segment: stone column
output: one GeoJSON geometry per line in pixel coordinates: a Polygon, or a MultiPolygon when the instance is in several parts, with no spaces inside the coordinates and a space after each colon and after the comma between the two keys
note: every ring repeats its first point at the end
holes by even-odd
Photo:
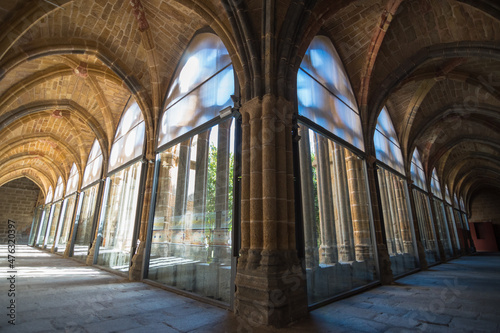
{"type": "Polygon", "coordinates": [[[335,222],[337,237],[337,242],[339,261],[346,262],[355,261],[354,248],[353,229],[349,199],[349,188],[347,179],[345,149],[340,145],[332,141],[329,141],[331,158],[331,166],[333,194],[335,205],[335,222]]]}
{"type": "Polygon", "coordinates": [[[302,200],[302,209],[304,233],[306,268],[313,269],[319,266],[319,255],[317,243],[318,231],[316,225],[316,217],[315,196],[312,165],[309,129],[302,126],[299,129],[299,134],[300,138],[299,142],[301,190],[302,200]]]}
{"type": "Polygon", "coordinates": [[[295,245],[295,239],[293,165],[291,129],[292,104],[284,99],[279,99],[271,95],[265,95],[262,99],[254,98],[241,106],[243,139],[242,146],[242,174],[241,249],[237,267],[235,310],[236,314],[253,325],[267,325],[282,326],[296,320],[307,313],[307,302],[305,290],[305,276],[297,256],[295,245]]]}
{"type": "Polygon", "coordinates": [[[318,201],[320,217],[320,240],[321,240],[319,257],[320,263],[329,265],[338,262],[337,241],[335,222],[335,214],[333,204],[332,180],[330,171],[330,167],[328,147],[328,140],[319,134],[314,134],[314,141],[316,153],[317,176],[318,201]]]}

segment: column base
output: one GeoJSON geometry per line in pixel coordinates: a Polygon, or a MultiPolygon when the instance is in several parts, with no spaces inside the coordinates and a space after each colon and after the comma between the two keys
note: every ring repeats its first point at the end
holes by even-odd
{"type": "Polygon", "coordinates": [[[308,314],[306,288],[306,276],[295,251],[267,251],[249,250],[248,252],[242,251],[239,261],[235,283],[237,287],[235,298],[235,312],[239,317],[240,324],[249,328],[264,326],[284,327],[300,319],[308,314]]]}

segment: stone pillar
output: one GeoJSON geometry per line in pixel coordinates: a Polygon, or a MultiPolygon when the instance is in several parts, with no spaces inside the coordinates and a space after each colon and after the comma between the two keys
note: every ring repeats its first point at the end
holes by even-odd
{"type": "Polygon", "coordinates": [[[335,214],[333,204],[332,177],[331,178],[328,145],[328,140],[319,134],[314,134],[314,141],[316,153],[317,176],[318,201],[320,217],[320,240],[321,240],[319,257],[320,263],[329,265],[338,262],[337,239],[335,221],[335,214]]]}
{"type": "Polygon", "coordinates": [[[318,247],[316,242],[318,230],[316,224],[316,217],[315,196],[312,165],[309,129],[303,126],[299,128],[299,135],[301,138],[299,141],[300,169],[302,204],[302,214],[304,231],[305,253],[306,268],[312,269],[318,266],[319,262],[319,256],[318,247]]]}
{"type": "Polygon", "coordinates": [[[346,167],[348,182],[350,207],[351,211],[354,240],[355,258],[358,261],[362,261],[371,258],[371,251],[372,245],[370,229],[370,217],[367,187],[364,168],[364,161],[348,150],[346,150],[346,167]]]}
{"type": "Polygon", "coordinates": [[[305,276],[297,256],[295,245],[294,195],[291,117],[293,108],[291,102],[266,94],[263,99],[255,98],[243,104],[240,110],[242,117],[242,170],[241,251],[237,266],[235,304],[235,313],[252,326],[266,325],[283,326],[298,319],[307,313],[307,302],[305,288],[305,276]]]}
{"type": "Polygon", "coordinates": [[[335,222],[337,238],[337,244],[339,259],[339,261],[346,262],[354,261],[355,259],[354,251],[353,228],[349,199],[349,188],[347,178],[346,165],[346,159],[343,146],[329,140],[331,157],[331,166],[333,194],[333,198],[335,203],[335,222]]]}

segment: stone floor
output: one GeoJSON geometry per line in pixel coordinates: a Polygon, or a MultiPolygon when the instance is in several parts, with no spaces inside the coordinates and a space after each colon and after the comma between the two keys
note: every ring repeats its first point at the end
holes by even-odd
{"type": "Polygon", "coordinates": [[[500,332],[500,254],[467,256],[400,279],[394,285],[377,287],[365,292],[312,311],[309,317],[285,329],[262,329],[254,322],[237,318],[229,311],[139,282],[130,282],[119,276],[38,250],[19,245],[16,250],[15,267],[17,271],[15,283],[15,326],[8,324],[9,288],[10,288],[6,246],[0,246],[0,305],[1,311],[0,332],[217,332],[414,332],[500,332]]]}

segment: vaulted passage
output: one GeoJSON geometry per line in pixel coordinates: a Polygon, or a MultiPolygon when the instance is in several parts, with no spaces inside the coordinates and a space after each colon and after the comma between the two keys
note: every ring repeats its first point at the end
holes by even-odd
{"type": "MultiPolygon", "coordinates": [[[[13,246],[28,245],[35,253],[59,255],[58,263],[80,265],[90,272],[97,267],[129,281],[145,283],[218,306],[250,325],[285,327],[341,299],[381,285],[388,286],[446,268],[450,262],[484,260],[470,254],[499,252],[500,232],[500,6],[489,0],[265,0],[94,0],[13,0],[0,2],[0,244],[9,245],[4,255],[15,255],[13,246]]],[[[389,306],[381,313],[398,322],[389,306]]],[[[338,312],[371,307],[363,303],[338,312]]],[[[456,297],[465,301],[471,294],[465,293],[456,297]]],[[[16,323],[24,321],[20,307],[16,323]]],[[[383,322],[378,315],[364,319],[383,322]]],[[[11,269],[21,264],[13,257],[11,269]]],[[[150,312],[162,311],[161,302],[150,312]]]]}
{"type": "MultiPolygon", "coordinates": [[[[230,311],[143,283],[130,281],[114,274],[26,246],[20,246],[17,251],[18,263],[16,306],[18,315],[16,327],[11,327],[4,321],[0,322],[1,332],[96,332],[249,332],[253,331],[266,332],[377,332],[409,330],[440,332],[444,331],[496,332],[500,327],[500,309],[496,306],[500,300],[500,254],[467,256],[400,279],[394,285],[377,287],[361,294],[339,301],[310,312],[309,318],[292,325],[285,330],[278,330],[260,327],[258,321],[242,321],[230,311]]],[[[7,259],[1,258],[0,263],[4,268],[7,264],[7,259]]],[[[6,251],[6,246],[0,246],[1,251],[6,251]]]]}

